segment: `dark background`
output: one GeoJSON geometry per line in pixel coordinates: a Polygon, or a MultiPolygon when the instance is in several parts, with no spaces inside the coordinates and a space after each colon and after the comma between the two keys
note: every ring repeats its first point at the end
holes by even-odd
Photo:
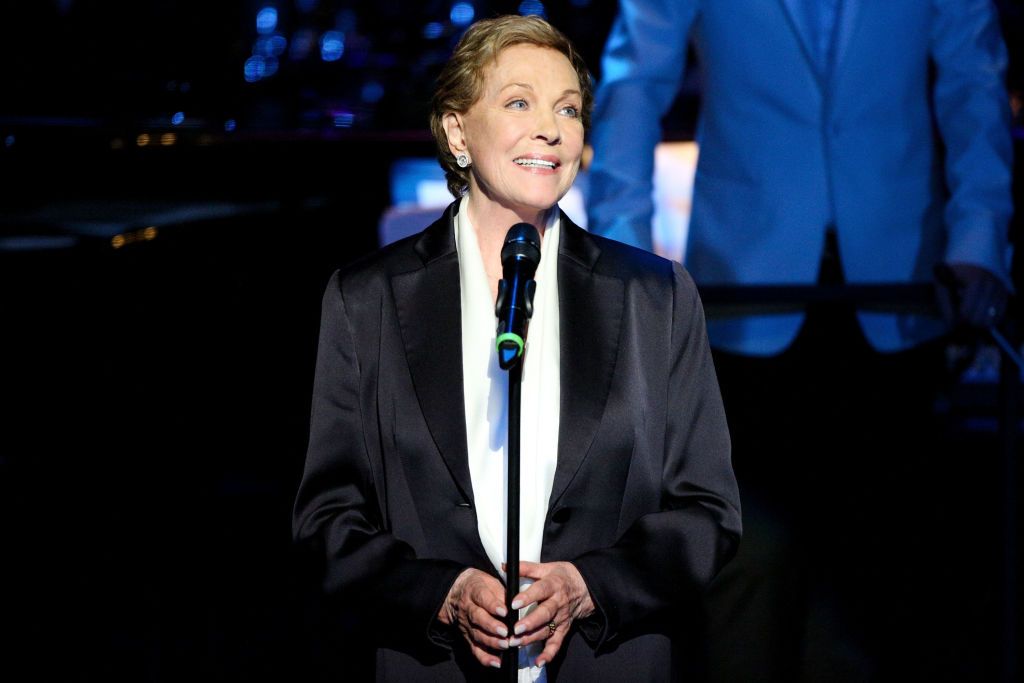
{"type": "MultiPolygon", "coordinates": [[[[411,2],[322,0],[178,1],[35,0],[0,4],[0,676],[4,680],[359,680],[368,669],[358,627],[317,595],[316,563],[290,543],[290,510],[304,454],[321,291],[333,268],[377,247],[377,221],[390,202],[387,173],[394,158],[434,155],[425,117],[433,78],[465,25],[452,1],[411,2]],[[330,30],[344,35],[344,51],[336,61],[323,60],[315,40],[330,30]],[[264,6],[277,8],[276,30],[259,35],[255,17],[264,6]]],[[[981,380],[966,381],[947,407],[951,435],[977,465],[963,482],[967,514],[940,572],[963,613],[961,651],[935,654],[965,676],[991,680],[999,672],[1005,629],[1003,468],[996,445],[996,392],[981,370],[981,380]]],[[[563,0],[543,3],[472,1],[473,17],[541,9],[574,40],[598,78],[600,52],[616,9],[613,2],[563,0]]],[[[1011,53],[1010,86],[1018,108],[1024,91],[1020,1],[1002,0],[999,4],[1011,53]]],[[[699,74],[695,69],[666,122],[668,139],[690,138],[699,97],[699,74]]]]}

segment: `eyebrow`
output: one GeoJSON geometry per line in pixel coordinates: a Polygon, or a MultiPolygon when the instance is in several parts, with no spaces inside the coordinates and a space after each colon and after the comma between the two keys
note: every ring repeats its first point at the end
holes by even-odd
{"type": "MultiPolygon", "coordinates": [[[[499,92],[502,92],[507,89],[513,87],[521,87],[532,91],[533,89],[531,85],[527,83],[513,82],[502,87],[499,92]]],[[[576,89],[570,88],[565,90],[561,94],[561,96],[572,95],[582,96],[581,92],[576,89]]]]}

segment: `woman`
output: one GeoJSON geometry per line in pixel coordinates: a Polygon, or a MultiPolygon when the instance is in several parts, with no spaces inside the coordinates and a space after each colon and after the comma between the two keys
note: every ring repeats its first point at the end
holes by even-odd
{"type": "Polygon", "coordinates": [[[361,608],[377,642],[377,677],[382,680],[459,680],[485,677],[509,646],[520,646],[520,680],[669,680],[673,632],[679,625],[671,612],[707,584],[734,551],[740,532],[738,498],[729,458],[729,440],[695,286],[679,265],[585,232],[556,208],[578,172],[591,102],[590,78],[579,56],[564,36],[540,18],[511,16],[479,22],[467,31],[439,79],[430,119],[450,188],[457,199],[434,225],[333,276],[325,294],[307,461],[295,508],[295,538],[317,542],[326,556],[326,590],[361,608]],[[496,368],[494,302],[501,273],[500,250],[508,228],[521,221],[535,225],[543,239],[523,371],[522,423],[521,575],[528,585],[512,603],[521,613],[512,634],[503,625],[505,374],[496,368]]]}

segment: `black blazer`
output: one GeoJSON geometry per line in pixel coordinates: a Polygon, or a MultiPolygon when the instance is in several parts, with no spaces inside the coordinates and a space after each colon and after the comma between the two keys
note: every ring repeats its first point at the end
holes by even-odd
{"type": "MultiPolygon", "coordinates": [[[[631,247],[586,233],[563,214],[558,263],[561,352],[561,397],[558,459],[543,538],[542,561],[570,560],[580,569],[598,611],[575,627],[548,673],[563,680],[671,680],[672,641],[668,614],[703,589],[734,552],[741,532],[738,493],[730,462],[729,439],[696,287],[681,266],[631,247]]],[[[495,574],[479,539],[468,462],[463,393],[459,270],[453,224],[455,203],[424,232],[395,243],[332,276],[324,297],[307,459],[293,514],[295,539],[315,543],[326,557],[325,590],[364,614],[367,631],[376,635],[378,680],[473,680],[494,675],[472,659],[458,632],[441,630],[435,617],[455,577],[468,566],[495,574]]]]}

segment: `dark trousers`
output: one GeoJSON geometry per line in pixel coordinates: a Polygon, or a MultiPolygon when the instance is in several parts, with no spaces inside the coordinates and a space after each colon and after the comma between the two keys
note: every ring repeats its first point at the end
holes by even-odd
{"type": "MultiPolygon", "coordinates": [[[[810,310],[796,341],[781,355],[764,359],[715,351],[715,361],[733,441],[733,460],[743,503],[744,535],[738,554],[715,581],[704,604],[708,626],[706,671],[708,681],[843,681],[894,680],[914,667],[906,661],[909,640],[918,637],[935,597],[926,578],[939,549],[941,502],[936,496],[937,482],[948,469],[933,405],[945,382],[943,342],[937,341],[895,354],[877,354],[863,337],[852,308],[823,304],[810,310]]],[[[821,282],[842,281],[837,262],[828,252],[823,259],[821,282]]]]}

